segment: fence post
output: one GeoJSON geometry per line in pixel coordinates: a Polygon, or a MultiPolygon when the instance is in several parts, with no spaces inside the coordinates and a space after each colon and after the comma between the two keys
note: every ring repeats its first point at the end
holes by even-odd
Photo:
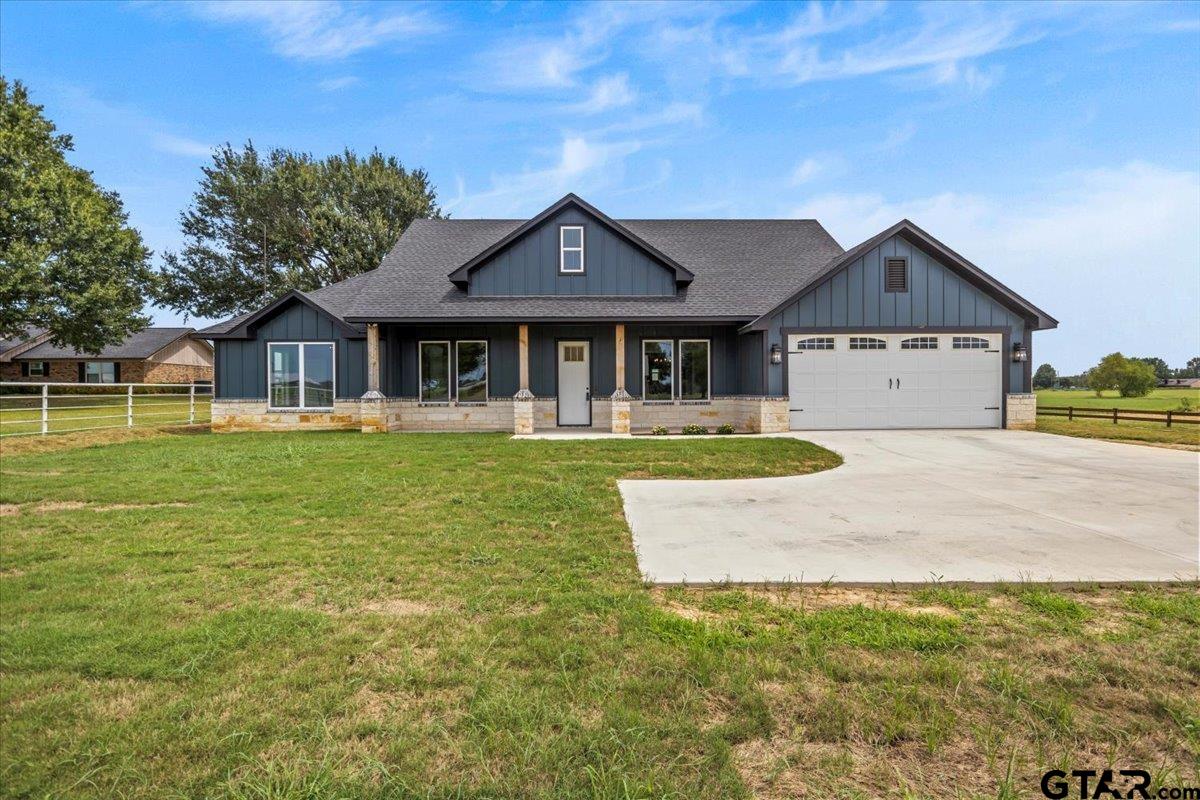
{"type": "Polygon", "coordinates": [[[1068,419],[1069,421],[1073,421],[1073,406],[1068,406],[1068,419]]]}
{"type": "Polygon", "coordinates": [[[1113,407],[1112,411],[1113,413],[1113,417],[1112,421],[1114,425],[1118,423],[1118,408],[1113,407]]]}
{"type": "Polygon", "coordinates": [[[133,385],[129,384],[127,387],[127,426],[132,428],[134,424],[133,415],[133,385]]]}
{"type": "Polygon", "coordinates": [[[45,436],[48,432],[48,383],[44,383],[42,388],[41,399],[41,434],[45,436]]]}
{"type": "Polygon", "coordinates": [[[1168,410],[1166,413],[1166,428],[1170,428],[1172,424],[1172,411],[1168,410]]]}
{"type": "Polygon", "coordinates": [[[194,383],[189,386],[189,424],[195,424],[195,385],[194,383]]]}

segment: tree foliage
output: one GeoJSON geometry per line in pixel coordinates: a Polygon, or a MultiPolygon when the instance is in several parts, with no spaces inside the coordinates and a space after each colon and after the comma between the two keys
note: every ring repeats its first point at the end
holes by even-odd
{"type": "Polygon", "coordinates": [[[28,326],[48,328],[55,343],[94,353],[145,327],[150,320],[140,312],[155,279],[140,233],[127,225],[127,215],[117,194],[97,187],[90,173],[69,164],[64,154],[73,149],[71,137],[57,132],[53,123],[44,116],[42,107],[31,103],[25,85],[0,79],[0,338],[20,337],[28,326]]]}
{"type": "Polygon", "coordinates": [[[1102,391],[1115,389],[1124,397],[1139,397],[1147,395],[1157,384],[1157,379],[1153,368],[1142,360],[1125,358],[1121,353],[1117,352],[1104,357],[1099,364],[1087,373],[1087,386],[1099,396],[1102,391]]]}
{"type": "Polygon", "coordinates": [[[180,217],[186,245],[177,253],[166,253],[159,301],[163,305],[200,316],[221,316],[253,309],[290,289],[313,290],[377,267],[385,254],[414,218],[441,216],[435,193],[424,170],[406,170],[396,158],[376,152],[362,158],[349,151],[317,161],[307,154],[278,148],[262,154],[250,143],[239,149],[227,144],[213,154],[213,163],[206,167],[191,206],[180,217]]]}
{"type": "Polygon", "coordinates": [[[1057,377],[1056,371],[1050,364],[1046,363],[1039,366],[1035,372],[1032,379],[1034,388],[1053,388],[1057,377]]]}
{"type": "Polygon", "coordinates": [[[1154,357],[1140,357],[1132,360],[1141,362],[1150,366],[1154,372],[1158,380],[1162,381],[1170,376],[1172,371],[1166,362],[1162,358],[1154,357]]]}

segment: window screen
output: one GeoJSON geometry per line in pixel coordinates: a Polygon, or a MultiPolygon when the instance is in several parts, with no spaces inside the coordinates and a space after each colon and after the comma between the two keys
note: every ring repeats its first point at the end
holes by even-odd
{"type": "Polygon", "coordinates": [[[420,342],[420,369],[419,398],[421,402],[448,402],[450,397],[450,342],[420,342]]]}
{"type": "Polygon", "coordinates": [[[669,340],[645,340],[643,344],[643,396],[645,400],[673,400],[673,342],[669,340]]]}
{"type": "Polygon", "coordinates": [[[708,400],[710,391],[709,340],[681,340],[679,344],[680,358],[680,400],[708,400]]]}

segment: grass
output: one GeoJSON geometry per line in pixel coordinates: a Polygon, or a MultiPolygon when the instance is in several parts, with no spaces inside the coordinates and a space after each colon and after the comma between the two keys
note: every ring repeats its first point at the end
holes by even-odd
{"type": "MultiPolygon", "coordinates": [[[[127,425],[127,396],[99,395],[73,395],[51,394],[48,404],[48,429],[51,433],[116,426],[127,425]]],[[[179,389],[185,396],[143,394],[134,396],[134,427],[187,423],[190,409],[186,385],[179,389]]],[[[41,433],[40,396],[32,395],[27,397],[6,397],[0,400],[0,435],[41,433]]],[[[197,396],[195,403],[195,415],[197,423],[207,423],[211,418],[211,396],[197,396]]]]}
{"type": "Polygon", "coordinates": [[[1142,765],[1179,783],[1197,781],[1200,746],[1200,616],[1195,586],[1067,591],[1021,586],[976,589],[935,584],[914,590],[789,586],[760,591],[729,587],[651,589],[640,582],[615,483],[622,476],[717,478],[796,474],[834,467],[835,454],[791,439],[588,441],[513,441],[502,435],[293,433],[182,436],[146,430],[6,441],[0,447],[0,797],[399,798],[1038,797],[1037,777],[1052,766],[1142,765]]]}
{"type": "MultiPolygon", "coordinates": [[[[1038,415],[1037,430],[1049,433],[1087,438],[1097,438],[1126,442],[1184,447],[1190,449],[1200,449],[1200,425],[1177,424],[1167,429],[1165,422],[1120,421],[1116,426],[1109,421],[1093,419],[1078,419],[1070,420],[1064,417],[1038,415]]],[[[1144,398],[1121,398],[1114,392],[1104,392],[1102,398],[1089,391],[1041,390],[1037,392],[1038,406],[1046,406],[1110,409],[1114,408],[1163,411],[1180,409],[1185,398],[1190,402],[1191,410],[1200,412],[1200,389],[1156,389],[1144,398]]]]}
{"type": "Polygon", "coordinates": [[[1036,390],[1038,405],[1086,408],[1101,408],[1110,410],[1113,408],[1163,411],[1172,410],[1180,410],[1182,401],[1186,398],[1190,403],[1192,411],[1200,411],[1200,389],[1192,388],[1156,388],[1146,397],[1134,398],[1123,398],[1115,391],[1106,391],[1098,398],[1094,392],[1083,390],[1036,390]]]}

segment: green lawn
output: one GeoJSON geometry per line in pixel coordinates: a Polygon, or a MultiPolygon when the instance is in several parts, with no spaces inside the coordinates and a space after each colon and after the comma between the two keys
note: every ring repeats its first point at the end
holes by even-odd
{"type": "Polygon", "coordinates": [[[1155,389],[1147,397],[1133,398],[1121,398],[1116,391],[1104,391],[1101,397],[1097,397],[1094,392],[1083,390],[1040,390],[1036,392],[1039,406],[1067,406],[1112,409],[1112,408],[1154,410],[1158,411],[1179,410],[1182,402],[1185,398],[1190,402],[1192,411],[1200,411],[1200,389],[1173,389],[1155,389]]]}
{"type": "MultiPolygon", "coordinates": [[[[52,394],[49,399],[48,430],[53,433],[71,430],[127,425],[127,397],[108,395],[72,395],[52,394]]],[[[134,397],[134,426],[181,424],[188,422],[190,407],[188,396],[140,394],[134,397]]],[[[0,398],[0,431],[1,435],[41,433],[40,395],[0,398]]],[[[211,397],[206,394],[196,397],[195,406],[196,423],[208,423],[211,419],[211,397]]],[[[183,386],[180,391],[186,395],[187,387],[183,386]]]]}
{"type": "MultiPolygon", "coordinates": [[[[1200,425],[1177,424],[1167,429],[1165,422],[1120,421],[1115,425],[1108,421],[1092,419],[1072,419],[1039,415],[1036,428],[1043,432],[1088,438],[1200,448],[1200,425]]],[[[1200,412],[1200,389],[1156,389],[1150,395],[1140,398],[1120,398],[1116,392],[1104,392],[1102,398],[1089,391],[1038,390],[1038,406],[1087,408],[1167,411],[1180,409],[1185,397],[1190,403],[1190,411],[1200,412]]]]}
{"type": "Polygon", "coordinates": [[[308,433],[171,435],[146,430],[5,441],[0,450],[0,797],[164,798],[792,798],[1035,798],[1040,774],[1051,767],[1145,766],[1165,784],[1200,783],[1200,598],[1195,587],[1051,590],[1028,586],[858,590],[813,586],[751,591],[730,587],[654,590],[641,583],[615,484],[621,475],[712,478],[794,474],[835,467],[836,455],[791,439],[583,441],[514,441],[503,435],[308,433]]]}

